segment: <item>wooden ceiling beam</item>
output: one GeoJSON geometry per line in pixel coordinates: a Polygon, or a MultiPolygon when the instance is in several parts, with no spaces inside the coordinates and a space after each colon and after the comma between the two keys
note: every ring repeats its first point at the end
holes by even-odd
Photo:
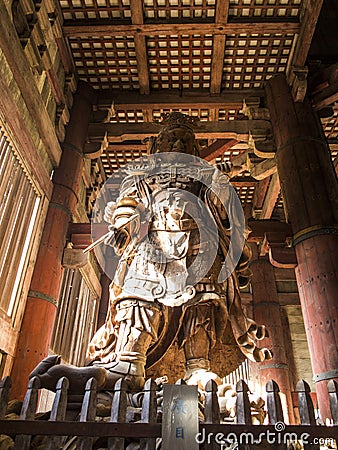
{"type": "MultiPolygon", "coordinates": [[[[208,139],[212,138],[223,139],[234,139],[247,142],[252,135],[261,137],[268,136],[271,132],[270,122],[265,120],[242,120],[237,121],[201,122],[197,127],[195,131],[196,139],[208,139]]],[[[141,140],[146,137],[157,135],[161,129],[160,124],[150,123],[90,123],[88,131],[88,136],[90,141],[102,140],[107,133],[108,142],[122,142],[126,140],[141,140]]]]}
{"type": "Polygon", "coordinates": [[[223,73],[224,59],[226,39],[226,35],[215,35],[213,41],[213,47],[211,69],[211,73],[210,92],[213,94],[219,94],[221,91],[223,73]]]}
{"type": "Polygon", "coordinates": [[[293,235],[291,226],[289,223],[274,221],[276,220],[266,220],[248,219],[248,226],[251,230],[251,233],[249,234],[248,241],[257,243],[262,242],[267,232],[273,232],[282,234],[286,236],[286,238],[292,238],[293,235]]]}
{"type": "Polygon", "coordinates": [[[319,0],[313,1],[308,0],[304,2],[304,8],[303,16],[301,20],[301,25],[300,29],[298,33],[299,34],[296,45],[292,60],[292,66],[297,67],[302,67],[305,65],[308,54],[316,26],[323,3],[323,0],[319,0]]]}
{"type": "MultiPolygon", "coordinates": [[[[140,94],[149,94],[150,90],[149,72],[148,68],[146,43],[146,39],[145,35],[135,34],[134,39],[136,57],[140,90],[140,94]]],[[[143,25],[143,13],[142,0],[135,0],[130,3],[132,25],[143,25]]]]}
{"type": "Polygon", "coordinates": [[[338,81],[336,82],[313,97],[312,100],[313,106],[315,110],[320,110],[324,108],[326,108],[333,105],[334,103],[338,101],[338,81]]]}
{"type": "Polygon", "coordinates": [[[144,151],[147,149],[147,145],[144,143],[139,143],[137,144],[117,144],[109,145],[107,149],[108,149],[108,151],[112,150],[113,151],[123,151],[128,152],[128,151],[132,152],[134,150],[140,151],[138,150],[144,151]]]}
{"type": "Polygon", "coordinates": [[[264,96],[264,90],[260,89],[250,90],[243,90],[238,89],[234,90],[228,90],[223,92],[218,95],[211,95],[208,90],[203,91],[199,90],[181,93],[177,90],[155,91],[148,95],[142,95],[136,92],[132,92],[117,90],[97,90],[97,105],[99,109],[110,108],[113,101],[115,111],[128,109],[147,108],[153,109],[190,108],[194,109],[205,108],[216,108],[237,109],[243,107],[243,101],[253,107],[258,107],[260,103],[260,98],[264,96]]]}
{"type": "Polygon", "coordinates": [[[275,206],[279,195],[280,189],[280,183],[278,175],[278,173],[274,173],[271,178],[270,184],[263,204],[262,211],[260,215],[260,219],[270,219],[272,215],[275,206]]]}
{"type": "Polygon", "coordinates": [[[252,165],[249,168],[250,173],[252,177],[258,180],[262,180],[277,172],[277,168],[275,159],[274,158],[270,158],[262,161],[258,163],[252,165]]]}
{"type": "Polygon", "coordinates": [[[202,150],[200,156],[207,161],[211,161],[216,158],[222,155],[223,153],[231,148],[239,142],[235,139],[219,139],[213,143],[208,147],[202,150]]]}
{"type": "MultiPolygon", "coordinates": [[[[108,152],[111,151],[134,152],[133,151],[147,151],[147,143],[138,142],[136,143],[122,143],[124,144],[114,143],[108,145],[107,150],[108,152]]],[[[84,153],[89,153],[94,152],[99,150],[101,146],[101,142],[93,142],[85,144],[85,149],[84,153]]],[[[237,143],[231,146],[231,150],[237,151],[238,150],[248,150],[248,144],[244,142],[237,143]]],[[[217,140],[216,143],[221,141],[228,142],[228,140],[217,140]]],[[[207,149],[202,149],[203,152],[207,149]]]]}
{"type": "Polygon", "coordinates": [[[269,184],[270,181],[268,177],[260,181],[256,189],[255,190],[253,201],[253,209],[256,210],[261,210],[263,206],[264,201],[269,184]]]}
{"type": "Polygon", "coordinates": [[[148,24],[133,24],[129,25],[123,24],[113,24],[108,20],[94,21],[96,22],[78,20],[74,21],[69,20],[64,22],[63,27],[65,35],[69,37],[74,37],[89,38],[95,36],[133,36],[137,34],[145,36],[168,35],[189,35],[196,34],[201,35],[205,34],[222,35],[244,33],[250,34],[255,33],[267,33],[271,34],[278,33],[290,33],[295,34],[300,32],[300,23],[296,20],[273,21],[269,22],[263,20],[259,21],[254,19],[256,21],[248,20],[238,20],[226,24],[222,23],[208,23],[204,22],[200,23],[170,23],[148,24]]]}
{"type": "MultiPolygon", "coordinates": [[[[211,67],[211,75],[210,92],[213,94],[218,94],[221,92],[223,72],[224,60],[226,37],[225,35],[215,35],[213,39],[213,47],[211,67]]],[[[215,19],[216,23],[224,23],[225,26],[228,20],[229,2],[222,0],[217,0],[216,11],[215,19]]]]}

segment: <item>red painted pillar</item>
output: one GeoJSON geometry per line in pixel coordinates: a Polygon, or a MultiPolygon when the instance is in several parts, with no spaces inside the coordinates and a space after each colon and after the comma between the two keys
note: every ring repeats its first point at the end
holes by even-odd
{"type": "Polygon", "coordinates": [[[307,98],[301,103],[294,103],[284,76],[278,75],[269,81],[266,88],[267,102],[270,112],[273,130],[277,148],[276,159],[282,192],[288,217],[294,233],[294,245],[298,262],[296,274],[310,354],[320,411],[323,420],[330,417],[329,402],[327,390],[327,384],[330,379],[338,380],[338,291],[337,268],[338,242],[337,226],[338,220],[338,187],[330,153],[320,121],[307,98]]]}
{"type": "Polygon", "coordinates": [[[13,398],[21,399],[25,393],[30,372],[48,353],[54,322],[63,269],[61,263],[68,227],[77,204],[77,197],[84,167],[82,153],[85,142],[90,117],[95,97],[94,91],[87,83],[80,81],[75,95],[69,123],[67,127],[64,143],[62,145],[63,151],[60,165],[55,171],[53,178],[54,189],[48,211],[28,296],[12,371],[13,387],[11,394],[13,398]]]}
{"type": "Polygon", "coordinates": [[[289,423],[294,423],[294,417],[292,401],[292,389],[290,373],[290,365],[287,357],[286,346],[290,346],[292,342],[287,342],[287,337],[284,331],[284,327],[281,308],[278,297],[273,267],[268,260],[260,258],[252,261],[250,265],[253,274],[251,282],[253,301],[253,310],[254,318],[257,323],[263,323],[267,327],[269,334],[269,338],[263,339],[262,346],[270,349],[274,355],[271,360],[262,362],[257,364],[258,372],[258,376],[261,386],[265,386],[268,380],[272,380],[276,381],[284,398],[283,405],[288,415],[289,423]]]}

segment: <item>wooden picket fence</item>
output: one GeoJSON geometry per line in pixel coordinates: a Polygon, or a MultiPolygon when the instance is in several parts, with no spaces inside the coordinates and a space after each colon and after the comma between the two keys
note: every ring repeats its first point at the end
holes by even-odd
{"type": "MultiPolygon", "coordinates": [[[[88,380],[82,402],[79,406],[79,421],[66,421],[66,411],[70,401],[67,394],[69,383],[67,378],[63,377],[58,381],[53,406],[48,420],[36,420],[36,412],[40,385],[37,377],[29,380],[28,389],[23,402],[19,420],[10,420],[5,418],[11,386],[11,377],[6,377],[0,383],[0,435],[8,435],[15,441],[15,450],[28,450],[33,437],[39,435],[46,436],[45,450],[56,450],[61,448],[65,435],[69,438],[74,436],[75,448],[81,450],[95,449],[95,439],[105,437],[107,442],[105,449],[112,450],[124,450],[128,438],[140,439],[140,449],[155,450],[161,436],[161,424],[159,419],[156,392],[158,388],[155,382],[150,379],[145,383],[140,422],[126,423],[128,397],[126,381],[121,378],[115,385],[109,421],[95,422],[97,398],[96,380],[92,378],[88,380]]],[[[266,384],[268,425],[252,425],[251,408],[248,394],[249,390],[246,383],[241,380],[237,383],[236,418],[234,423],[220,423],[220,415],[217,394],[217,384],[213,381],[208,381],[204,405],[204,420],[200,424],[200,431],[214,436],[218,433],[235,435],[239,437],[248,432],[258,439],[263,432],[295,433],[298,437],[307,432],[310,442],[318,442],[305,445],[304,450],[314,450],[319,449],[318,439],[338,439],[338,384],[332,379],[328,384],[333,426],[317,426],[308,384],[302,380],[297,384],[298,404],[301,425],[285,425],[281,404],[278,385],[272,380],[266,384]]],[[[212,440],[201,447],[207,449],[222,449],[221,445],[212,440]]],[[[269,447],[277,450],[287,449],[283,441],[269,447]]],[[[237,446],[240,449],[260,448],[246,444],[237,446]]],[[[178,384],[186,384],[181,379],[178,384]]]]}

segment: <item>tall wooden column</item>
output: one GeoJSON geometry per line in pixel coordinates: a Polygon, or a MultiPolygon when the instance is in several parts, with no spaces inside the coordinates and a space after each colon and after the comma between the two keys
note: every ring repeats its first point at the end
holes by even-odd
{"type": "Polygon", "coordinates": [[[13,387],[11,394],[14,398],[21,399],[26,391],[29,374],[33,369],[48,353],[54,322],[63,269],[61,264],[68,226],[76,207],[78,194],[84,166],[82,153],[84,146],[90,117],[95,96],[94,91],[87,83],[80,81],[75,95],[69,123],[66,132],[60,165],[55,171],[53,178],[54,189],[48,211],[29,292],[18,342],[16,354],[12,371],[13,387]]]}
{"type": "Polygon", "coordinates": [[[270,111],[273,130],[277,148],[276,159],[279,176],[288,219],[291,223],[294,235],[294,244],[298,262],[296,275],[309,347],[317,394],[322,420],[330,416],[327,384],[330,379],[338,379],[338,298],[337,265],[338,243],[337,227],[338,219],[338,194],[337,181],[328,147],[320,121],[307,98],[301,103],[294,103],[284,76],[278,75],[269,81],[266,88],[267,102],[270,111]]]}
{"type": "Polygon", "coordinates": [[[291,344],[291,342],[286,342],[286,334],[284,330],[281,307],[279,302],[274,273],[273,267],[268,260],[260,258],[252,261],[250,265],[253,275],[251,281],[253,301],[253,311],[255,322],[265,324],[269,333],[269,337],[262,342],[262,346],[269,348],[273,354],[273,359],[258,364],[258,374],[261,385],[265,386],[267,382],[272,379],[279,385],[280,391],[285,397],[285,404],[290,424],[294,423],[294,417],[292,401],[292,389],[290,377],[290,366],[287,355],[286,346],[291,344]]]}

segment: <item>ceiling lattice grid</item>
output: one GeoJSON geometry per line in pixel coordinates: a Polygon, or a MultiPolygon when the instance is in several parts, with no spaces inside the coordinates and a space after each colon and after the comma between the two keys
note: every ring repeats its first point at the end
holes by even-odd
{"type": "MultiPolygon", "coordinates": [[[[276,74],[283,72],[290,74],[292,65],[303,66],[302,59],[295,59],[306,19],[307,0],[59,0],[64,19],[63,28],[79,78],[89,82],[98,92],[101,102],[98,106],[97,117],[102,117],[102,111],[111,108],[107,121],[120,127],[122,133],[125,124],[143,125],[160,120],[161,114],[176,111],[198,117],[201,122],[244,121],[250,120],[242,111],[243,101],[250,97],[254,108],[263,105],[264,86],[266,81],[276,74]],[[222,104],[223,94],[228,100],[222,104]],[[135,94],[140,101],[130,98],[135,94]],[[215,94],[219,100],[213,103],[215,94]],[[179,99],[176,104],[171,98],[179,99]],[[102,100],[105,96],[110,100],[102,100]]],[[[138,137],[128,133],[128,137],[121,140],[111,138],[101,157],[107,175],[114,172],[127,162],[147,152],[147,145],[138,137]]],[[[253,203],[257,182],[250,179],[250,172],[244,172],[238,180],[237,190],[243,203],[253,203]]],[[[215,158],[216,163],[240,157],[240,152],[248,150],[246,138],[235,148],[229,148],[215,158]]],[[[337,113],[322,123],[327,136],[331,141],[337,141],[337,113]]],[[[208,148],[214,141],[204,136],[203,146],[208,148]]],[[[274,202],[280,208],[283,200],[280,195],[274,202]]],[[[104,136],[97,136],[90,143],[95,143],[104,136]]]]}
{"type": "Polygon", "coordinates": [[[125,0],[59,0],[65,20],[98,20],[102,19],[117,20],[126,20],[130,21],[131,14],[130,9],[130,2],[125,0]]]}
{"type": "Polygon", "coordinates": [[[133,37],[127,36],[114,36],[114,38],[93,36],[89,38],[74,37],[70,38],[70,43],[76,68],[79,76],[89,82],[95,88],[101,89],[105,88],[116,89],[139,89],[135,48],[133,37]]]}
{"type": "MultiPolygon", "coordinates": [[[[187,20],[191,21],[207,20],[211,21],[215,19],[216,11],[216,0],[143,0],[143,17],[145,22],[187,20]]],[[[65,20],[96,20],[100,20],[104,19],[120,21],[131,22],[131,17],[130,0],[60,0],[60,4],[63,10],[65,20]]],[[[260,19],[283,18],[298,19],[300,12],[301,0],[230,0],[229,9],[229,19],[242,18],[255,18],[260,19]]]]}
{"type": "Polygon", "coordinates": [[[298,18],[300,10],[301,0],[234,0],[230,0],[229,17],[237,17],[270,18],[279,18],[283,17],[292,18],[298,18]]]}
{"type": "Polygon", "coordinates": [[[216,89],[243,89],[261,88],[266,80],[276,73],[285,71],[299,30],[301,0],[229,0],[228,9],[225,1],[207,0],[145,0],[140,2],[128,0],[59,0],[64,15],[64,25],[79,76],[98,89],[142,90],[142,78],[147,80],[145,91],[168,89],[190,90],[203,89],[209,91],[215,88],[212,81],[220,73],[220,81],[216,89]],[[225,43],[223,48],[218,45],[223,38],[225,43]],[[144,39],[144,46],[139,44],[139,38],[144,39]],[[234,25],[238,32],[229,32],[234,25]],[[268,24],[270,32],[263,32],[268,24]],[[250,28],[253,32],[243,32],[250,28]],[[143,67],[141,76],[140,63],[143,67]]]}
{"type": "Polygon", "coordinates": [[[264,83],[272,76],[280,72],[284,72],[287,65],[294,38],[292,34],[281,34],[283,33],[270,34],[266,33],[260,34],[255,33],[250,35],[246,34],[234,35],[227,36],[223,69],[223,89],[232,88],[230,89],[238,88],[245,89],[262,88],[264,83]]]}
{"type": "Polygon", "coordinates": [[[200,89],[204,88],[209,89],[210,85],[212,48],[213,42],[212,35],[168,35],[164,36],[160,35],[158,36],[151,36],[147,38],[147,52],[151,84],[154,89],[200,89]]]}
{"type": "Polygon", "coordinates": [[[160,20],[176,20],[212,19],[215,15],[215,6],[216,0],[144,0],[144,13],[145,21],[160,20]]]}

